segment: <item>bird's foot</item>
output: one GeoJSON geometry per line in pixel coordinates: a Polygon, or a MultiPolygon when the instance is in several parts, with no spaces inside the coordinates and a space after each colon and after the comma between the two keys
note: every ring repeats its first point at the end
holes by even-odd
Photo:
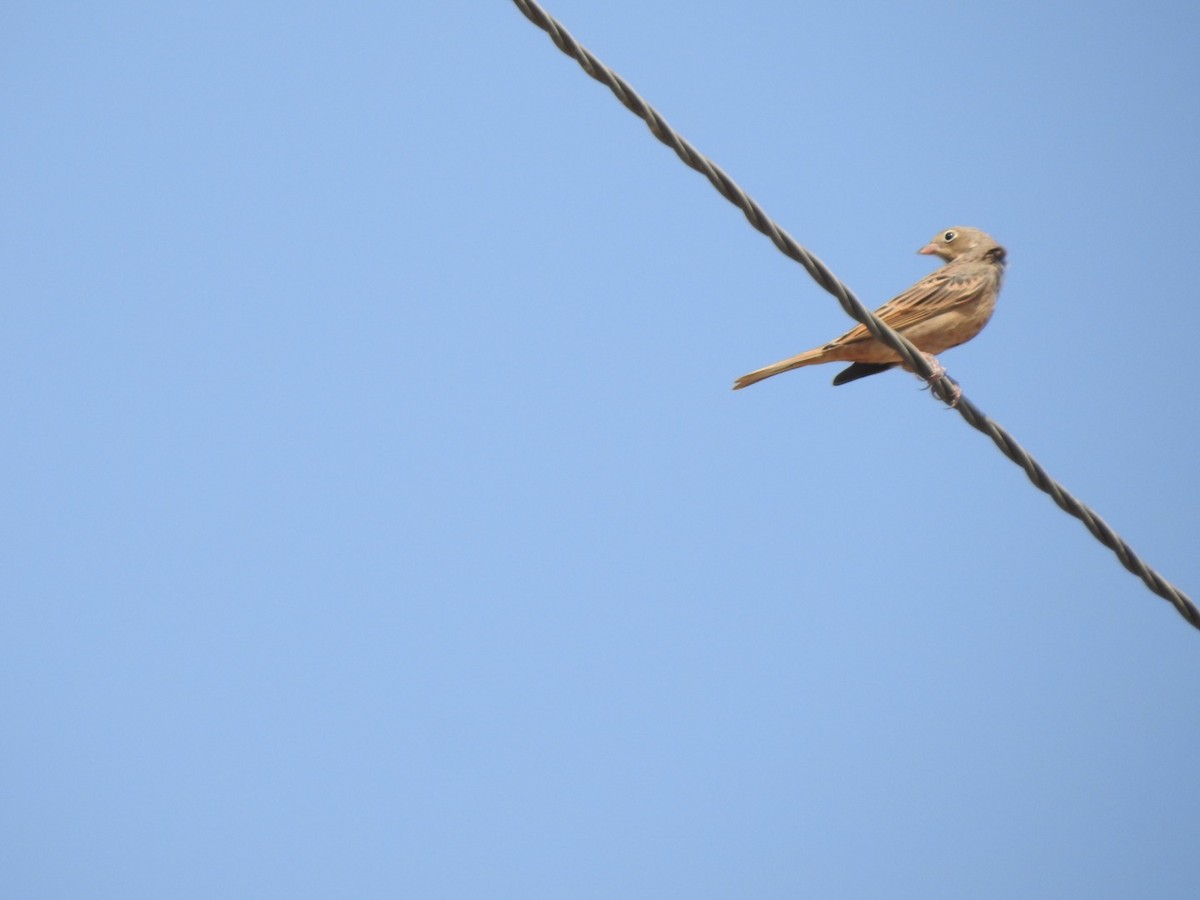
{"type": "Polygon", "coordinates": [[[952,379],[948,379],[946,370],[936,357],[931,354],[922,351],[921,355],[929,365],[931,369],[931,374],[926,380],[928,387],[932,390],[935,383],[946,377],[951,386],[949,396],[940,396],[948,404],[948,408],[955,408],[962,395],[961,389],[952,379]]]}
{"type": "Polygon", "coordinates": [[[921,356],[922,356],[931,369],[931,374],[927,380],[932,384],[932,382],[946,375],[946,370],[934,355],[919,350],[921,356]]]}

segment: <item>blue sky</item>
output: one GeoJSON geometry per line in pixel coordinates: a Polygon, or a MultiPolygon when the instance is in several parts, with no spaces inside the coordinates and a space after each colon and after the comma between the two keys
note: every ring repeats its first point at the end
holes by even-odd
{"type": "MultiPolygon", "coordinates": [[[[833,301],[509,4],[41,3],[7,9],[0,35],[4,431],[0,893],[13,897],[1195,897],[1200,636],[977,434],[899,371],[832,389],[833,366],[800,370],[733,394],[735,376],[832,338],[851,324],[833,301]]],[[[1194,257],[1199,242],[1200,8],[1187,4],[702,3],[554,0],[551,12],[874,307],[931,269],[914,250],[949,224],[982,226],[1009,248],[1010,270],[995,318],[979,339],[942,357],[967,394],[1180,588],[1200,596],[1194,257]]]]}

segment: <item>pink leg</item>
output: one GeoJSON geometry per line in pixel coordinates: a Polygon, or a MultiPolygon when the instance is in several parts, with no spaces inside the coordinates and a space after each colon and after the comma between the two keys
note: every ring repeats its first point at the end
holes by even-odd
{"type": "MultiPolygon", "coordinates": [[[[946,371],[943,365],[931,354],[922,351],[921,355],[931,367],[932,371],[931,377],[927,381],[931,389],[934,382],[946,376],[946,371]]],[[[961,390],[958,385],[951,383],[951,395],[947,402],[950,408],[954,408],[957,404],[962,394],[961,390]]]]}

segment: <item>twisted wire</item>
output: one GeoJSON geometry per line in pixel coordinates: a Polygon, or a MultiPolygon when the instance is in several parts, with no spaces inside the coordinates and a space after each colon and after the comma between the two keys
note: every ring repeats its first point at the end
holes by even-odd
{"type": "MultiPolygon", "coordinates": [[[[608,87],[622,104],[646,123],[654,137],[672,149],[687,166],[704,175],[720,194],[743,212],[751,226],[769,238],[782,253],[802,265],[814,280],[837,300],[843,310],[904,359],[906,366],[931,383],[932,393],[945,403],[952,400],[955,383],[944,374],[936,379],[931,365],[910,341],[876,317],[828,267],[781,228],[721,169],[684,139],[625,81],[574,39],[564,27],[532,0],[513,0],[514,4],[532,22],[547,33],[560,50],[579,64],[588,75],[608,87]]],[[[1150,591],[1172,603],[1183,619],[1200,630],[1200,612],[1187,595],[1140,559],[1130,546],[1103,519],[1059,484],[1008,432],[962,395],[954,407],[969,425],[991,438],[1002,453],[1023,469],[1032,483],[1051,497],[1057,506],[1080,521],[1099,542],[1110,549],[1127,570],[1140,578],[1150,591]]]]}

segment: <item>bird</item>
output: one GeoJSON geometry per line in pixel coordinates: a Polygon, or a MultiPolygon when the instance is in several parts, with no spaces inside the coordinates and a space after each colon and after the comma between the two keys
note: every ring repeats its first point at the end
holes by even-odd
{"type": "MultiPolygon", "coordinates": [[[[947,263],[877,309],[874,314],[913,343],[930,364],[935,374],[930,383],[946,374],[935,355],[967,342],[980,333],[992,315],[1002,282],[1006,263],[1006,250],[983,230],[958,225],[941,231],[917,253],[938,256],[947,263]]],[[[733,383],[736,391],[778,374],[801,367],[832,362],[852,362],[832,380],[835,387],[901,365],[908,370],[900,355],[877,339],[861,324],[822,346],[743,375],[733,383]]]]}

